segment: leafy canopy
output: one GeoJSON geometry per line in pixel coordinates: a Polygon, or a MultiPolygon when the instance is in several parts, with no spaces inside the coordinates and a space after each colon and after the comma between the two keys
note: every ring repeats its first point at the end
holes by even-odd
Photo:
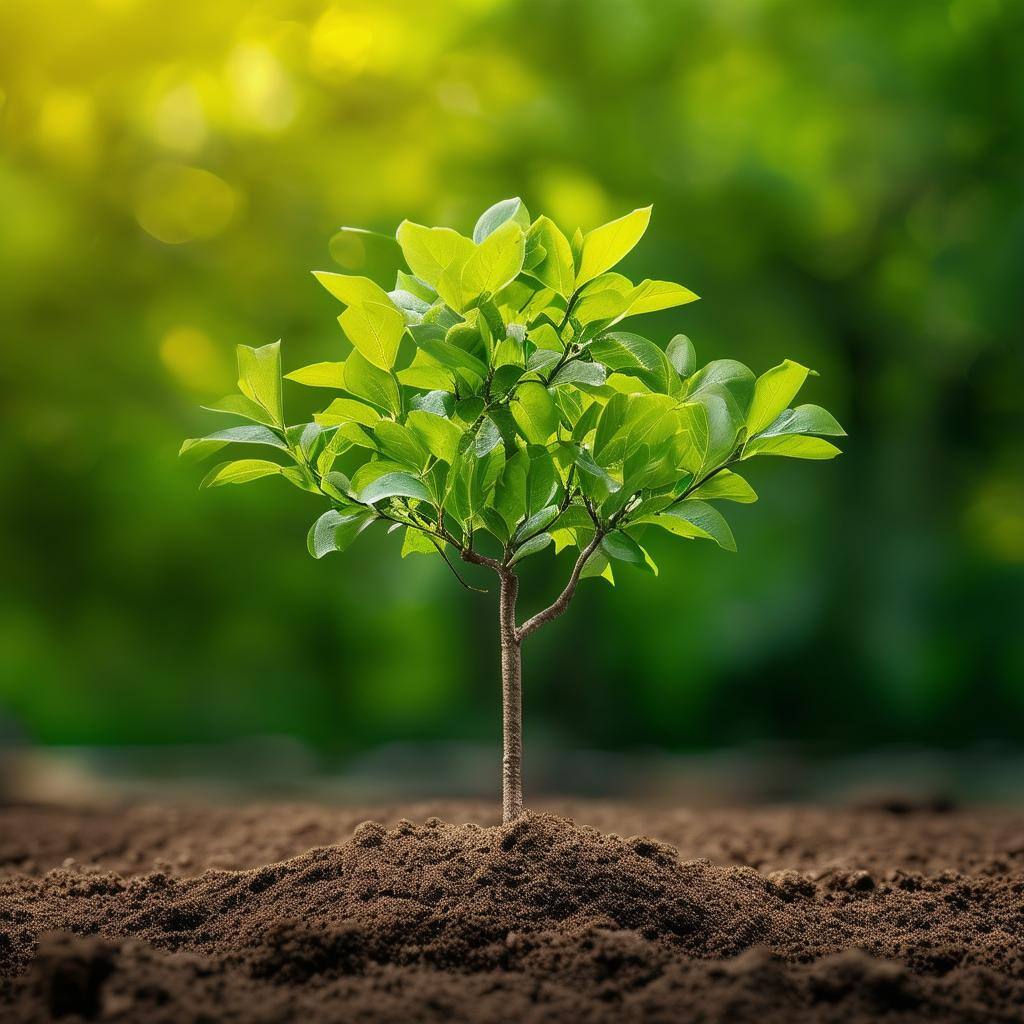
{"type": "Polygon", "coordinates": [[[182,453],[202,456],[227,448],[238,456],[211,469],[202,486],[242,483],[277,475],[330,504],[309,530],[308,550],[316,558],[344,549],[375,523],[404,531],[402,554],[457,555],[474,562],[479,551],[506,570],[541,551],[577,548],[588,553],[581,575],[612,578],[614,562],[657,572],[641,540],[646,529],[659,528],[680,537],[706,539],[735,551],[733,534],[715,501],[755,502],[754,490],[734,467],[758,454],[828,460],[840,451],[825,438],[845,433],[829,412],[815,405],[792,405],[811,370],[788,359],[758,376],[736,360],[718,359],[698,368],[692,342],[678,334],[665,347],[622,327],[625,319],[693,302],[698,295],[673,281],[632,282],[614,269],[642,238],[651,216],[649,206],[570,239],[548,216],[532,220],[521,200],[509,198],[485,211],[469,238],[451,229],[402,222],[394,240],[373,236],[394,258],[394,288],[365,277],[316,272],[315,277],[345,308],[338,318],[348,344],[346,356],[293,370],[284,379],[337,393],[309,423],[286,424],[279,344],[238,347],[239,393],[206,408],[247,421],[183,443],[182,453]],[[248,457],[253,444],[267,450],[261,458],[248,457]]]}

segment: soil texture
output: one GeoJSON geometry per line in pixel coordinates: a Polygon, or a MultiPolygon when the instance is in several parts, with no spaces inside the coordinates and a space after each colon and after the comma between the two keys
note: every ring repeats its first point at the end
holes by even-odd
{"type": "Polygon", "coordinates": [[[11,805],[0,808],[0,1020],[14,1024],[51,1021],[178,1022],[613,1022],[961,1022],[983,1024],[1024,1021],[1024,813],[918,807],[896,803],[845,810],[778,808],[711,811],[651,810],[603,804],[563,804],[504,826],[493,824],[493,808],[462,804],[348,810],[305,806],[233,808],[145,806],[82,809],[11,805]]]}

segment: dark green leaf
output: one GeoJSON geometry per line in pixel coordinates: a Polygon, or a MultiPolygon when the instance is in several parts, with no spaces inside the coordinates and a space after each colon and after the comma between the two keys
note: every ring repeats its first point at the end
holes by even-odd
{"type": "Polygon", "coordinates": [[[542,550],[552,543],[553,538],[550,533],[544,532],[533,536],[519,547],[509,561],[509,565],[517,564],[521,560],[542,550]]]}

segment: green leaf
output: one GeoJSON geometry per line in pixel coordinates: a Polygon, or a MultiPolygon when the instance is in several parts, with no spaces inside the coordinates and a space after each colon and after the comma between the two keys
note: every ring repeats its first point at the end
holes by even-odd
{"type": "MultiPolygon", "coordinates": [[[[482,396],[472,396],[456,401],[454,416],[463,425],[467,427],[474,425],[479,417],[483,414],[486,406],[482,396]]],[[[463,444],[468,444],[464,440],[463,444]]]]}
{"type": "Polygon", "coordinates": [[[484,505],[479,511],[479,517],[488,531],[503,545],[509,542],[510,536],[509,528],[500,513],[493,507],[484,505]]]}
{"type": "Polygon", "coordinates": [[[430,228],[405,220],[397,230],[397,238],[407,263],[415,276],[435,288],[442,275],[452,263],[466,261],[474,250],[474,242],[449,228],[438,227],[430,228]]]}
{"type": "Polygon", "coordinates": [[[725,519],[717,509],[703,501],[692,499],[687,499],[659,513],[636,520],[637,523],[652,523],[682,537],[712,539],[722,548],[729,551],[736,551],[735,539],[729,526],[725,519]]]}
{"type": "Polygon", "coordinates": [[[346,360],[344,375],[346,390],[353,395],[364,400],[393,415],[399,415],[402,409],[400,392],[397,382],[391,374],[375,365],[364,357],[359,351],[355,349],[346,360]]]}
{"type": "Polygon", "coordinates": [[[714,476],[700,485],[691,492],[691,497],[706,500],[715,499],[728,500],[740,503],[754,503],[757,499],[756,492],[742,476],[729,470],[721,470],[714,476]]]}
{"type": "Polygon", "coordinates": [[[376,519],[372,512],[362,511],[346,514],[333,509],[322,514],[314,523],[307,535],[307,547],[313,557],[319,559],[332,552],[345,550],[365,528],[376,519]]]}
{"type": "Polygon", "coordinates": [[[551,533],[543,532],[533,536],[519,547],[509,561],[509,565],[517,564],[521,560],[542,550],[552,543],[553,539],[551,533]]]}
{"type": "Polygon", "coordinates": [[[318,470],[322,473],[321,486],[324,493],[347,505],[354,505],[354,500],[351,490],[351,483],[346,475],[337,471],[329,471],[329,468],[323,468],[322,461],[327,449],[325,449],[325,453],[321,453],[321,458],[318,462],[318,470]]]}
{"type": "Polygon", "coordinates": [[[596,387],[602,386],[607,381],[607,373],[605,368],[601,363],[593,362],[586,362],[579,359],[573,359],[564,364],[549,382],[553,388],[568,385],[577,386],[581,384],[596,387]]]}
{"type": "Polygon", "coordinates": [[[565,236],[549,217],[541,216],[530,228],[528,243],[535,243],[544,249],[544,258],[529,270],[531,275],[566,299],[572,294],[575,283],[575,271],[571,247],[565,236]]]}
{"type": "Polygon", "coordinates": [[[601,547],[607,556],[634,566],[645,571],[651,571],[647,558],[643,549],[634,539],[621,531],[615,531],[604,536],[601,542],[601,547]]]}
{"type": "Polygon", "coordinates": [[[630,396],[620,396],[626,400],[620,404],[617,400],[610,401],[596,431],[593,450],[595,461],[607,468],[623,462],[644,446],[651,451],[661,452],[680,432],[680,411],[675,400],[666,395],[638,394],[630,396]],[[612,431],[606,415],[618,422],[617,430],[612,431]],[[616,402],[611,413],[607,411],[616,402]]]}
{"type": "Polygon", "coordinates": [[[338,319],[346,335],[358,351],[373,365],[385,371],[390,371],[394,365],[405,328],[405,320],[401,312],[389,300],[385,303],[369,302],[362,305],[349,307],[338,319]]]}
{"type": "Polygon", "coordinates": [[[438,297],[435,289],[415,276],[399,270],[396,276],[396,289],[402,290],[428,303],[434,304],[438,297]]]}
{"type": "MultiPolygon", "coordinates": [[[[516,525],[527,513],[527,477],[530,466],[530,458],[526,450],[519,450],[507,459],[500,478],[496,485],[494,497],[494,506],[506,524],[510,533],[515,529],[516,525]]],[[[551,475],[553,484],[553,468],[551,475]]]]}
{"type": "Polygon", "coordinates": [[[239,374],[238,385],[244,396],[255,402],[264,408],[277,426],[284,426],[280,349],[280,341],[257,348],[241,345],[236,348],[239,374]]]}
{"type": "Polygon", "coordinates": [[[766,437],[797,434],[803,434],[837,436],[845,436],[846,432],[832,415],[822,407],[815,405],[803,405],[783,411],[775,421],[757,436],[762,438],[766,437]]]}
{"type": "Polygon", "coordinates": [[[598,420],[593,444],[593,454],[595,459],[610,465],[613,460],[604,460],[603,455],[604,451],[623,428],[629,403],[629,397],[623,394],[615,394],[605,405],[598,420]]]}
{"type": "Polygon", "coordinates": [[[451,504],[445,506],[452,508],[457,518],[468,528],[487,502],[503,471],[505,460],[503,448],[497,447],[484,457],[478,457],[471,448],[461,454],[449,477],[450,483],[451,504]]]}
{"type": "Polygon", "coordinates": [[[473,235],[473,241],[478,244],[495,232],[498,228],[509,221],[516,222],[524,232],[530,227],[530,216],[521,198],[516,197],[500,201],[492,206],[481,215],[474,228],[473,235]]]}
{"type": "Polygon", "coordinates": [[[693,344],[687,336],[678,334],[671,340],[666,349],[666,356],[673,367],[682,378],[688,377],[694,372],[696,364],[696,356],[693,344]]]}
{"type": "Polygon", "coordinates": [[[335,398],[323,412],[315,414],[315,420],[323,427],[338,426],[349,423],[354,423],[369,427],[373,427],[381,420],[381,416],[376,410],[360,401],[343,398],[335,398]]]}
{"type": "Polygon", "coordinates": [[[532,372],[540,372],[557,363],[561,355],[562,349],[555,349],[539,348],[530,354],[527,360],[526,369],[532,372]]]}
{"type": "Polygon", "coordinates": [[[369,303],[388,304],[389,300],[385,289],[371,279],[361,276],[345,275],[323,271],[314,271],[313,275],[320,284],[338,300],[348,306],[360,306],[369,303]]]}
{"type": "Polygon", "coordinates": [[[579,270],[576,276],[576,287],[582,285],[614,266],[633,249],[646,230],[650,220],[651,206],[634,211],[587,233],[583,239],[580,258],[579,270]]]}
{"type": "Polygon", "coordinates": [[[524,538],[529,538],[538,532],[543,531],[559,517],[560,511],[558,505],[549,505],[530,516],[515,532],[513,539],[517,544],[524,538]]]}
{"type": "Polygon", "coordinates": [[[408,387],[426,389],[433,393],[448,393],[450,398],[455,386],[455,377],[452,371],[441,366],[424,351],[417,349],[411,365],[397,372],[398,381],[408,387]]]}
{"type": "Polygon", "coordinates": [[[450,418],[454,411],[455,405],[455,398],[451,393],[443,390],[435,390],[427,393],[413,396],[409,404],[411,409],[423,411],[446,418],[450,418]]]}
{"type": "Polygon", "coordinates": [[[387,498],[404,497],[427,501],[431,501],[429,493],[422,482],[408,473],[402,472],[389,472],[371,482],[358,493],[358,501],[362,504],[373,504],[387,498]]]}
{"type": "Polygon", "coordinates": [[[374,428],[374,433],[383,454],[388,458],[419,472],[425,468],[429,458],[429,451],[413,430],[408,427],[390,420],[381,420],[374,428]]]}
{"type": "Polygon", "coordinates": [[[525,490],[526,514],[531,515],[552,503],[558,490],[558,479],[554,463],[550,454],[546,449],[538,446],[530,446],[527,451],[529,459],[525,490]]]}
{"type": "Polygon", "coordinates": [[[443,367],[467,371],[482,381],[486,378],[487,374],[486,364],[461,348],[445,341],[432,340],[419,342],[420,350],[443,367]]]}
{"type": "Polygon", "coordinates": [[[682,458],[681,463],[688,470],[702,476],[728,461],[741,441],[744,421],[743,414],[731,392],[722,386],[707,387],[681,408],[681,420],[695,446],[699,459],[691,460],[688,453],[682,458]]]}
{"type": "Polygon", "coordinates": [[[437,554],[439,550],[436,543],[423,531],[412,527],[406,527],[400,556],[404,559],[411,554],[437,554]]]}
{"type": "Polygon", "coordinates": [[[772,437],[757,437],[746,444],[741,458],[745,459],[758,455],[771,455],[816,460],[825,460],[830,459],[841,453],[840,449],[822,438],[797,435],[787,435],[772,437]]]}
{"type": "Polygon", "coordinates": [[[426,411],[414,410],[409,413],[406,420],[407,424],[418,436],[428,451],[441,460],[451,465],[455,462],[463,432],[460,428],[449,419],[426,411]]]}
{"type": "Polygon", "coordinates": [[[689,398],[697,398],[705,391],[723,387],[730,392],[735,399],[741,412],[745,415],[750,406],[754,390],[755,377],[752,371],[742,363],[728,358],[710,362],[686,381],[685,395],[689,398]]]}
{"type": "Polygon", "coordinates": [[[599,545],[588,558],[580,574],[580,579],[597,577],[606,578],[614,587],[614,574],[608,556],[599,545]]]}
{"type": "Polygon", "coordinates": [[[267,445],[287,452],[287,444],[272,430],[262,425],[247,425],[223,429],[200,438],[186,439],[179,450],[179,456],[189,455],[193,459],[200,459],[219,450],[229,443],[256,444],[267,445]]]}
{"type": "Polygon", "coordinates": [[[352,495],[356,496],[373,482],[389,474],[398,473],[408,475],[408,471],[401,464],[382,458],[377,458],[360,464],[353,474],[350,483],[350,491],[352,495]]]}
{"type": "Polygon", "coordinates": [[[559,419],[557,406],[547,389],[539,383],[528,382],[519,386],[510,407],[513,417],[523,437],[531,444],[545,444],[556,431],[559,419]]]}
{"type": "Polygon", "coordinates": [[[213,468],[206,476],[201,483],[201,488],[213,487],[231,483],[240,484],[271,475],[281,475],[284,467],[271,461],[254,459],[246,459],[222,463],[213,468]]]}
{"type": "Polygon", "coordinates": [[[675,307],[697,300],[698,296],[690,290],[673,282],[645,280],[634,287],[626,278],[616,274],[607,274],[593,280],[583,299],[573,308],[573,315],[583,324],[606,320],[616,323],[628,317],[675,307]]]}
{"type": "Polygon", "coordinates": [[[498,427],[491,418],[487,417],[478,424],[473,441],[473,449],[478,458],[486,456],[502,443],[502,434],[498,427]]]}
{"type": "Polygon", "coordinates": [[[693,291],[673,282],[645,279],[627,295],[627,305],[620,318],[668,309],[695,301],[700,298],[693,291]]]}
{"type": "Polygon", "coordinates": [[[583,325],[599,322],[604,322],[621,319],[628,304],[627,292],[620,291],[614,288],[598,288],[599,284],[607,277],[615,277],[619,275],[603,275],[588,286],[586,293],[574,306],[572,312],[573,318],[583,325]]]}
{"type": "Polygon", "coordinates": [[[293,448],[297,448],[308,460],[315,460],[326,439],[325,431],[322,425],[315,422],[287,426],[285,433],[288,442],[293,448]]]}
{"type": "Polygon", "coordinates": [[[756,435],[773,423],[788,406],[802,386],[810,372],[808,368],[787,359],[781,364],[767,371],[758,378],[755,385],[753,398],[747,416],[747,427],[749,436],[756,435]]]}
{"type": "Polygon", "coordinates": [[[669,393],[670,367],[665,355],[655,344],[637,335],[625,332],[612,332],[594,340],[589,346],[589,350],[594,359],[602,363],[610,370],[639,379],[652,391],[664,394],[669,393]]]}
{"type": "Polygon", "coordinates": [[[431,304],[412,293],[400,289],[396,289],[388,293],[388,298],[403,314],[407,326],[417,326],[422,323],[424,315],[431,309],[431,304]]]}
{"type": "Polygon", "coordinates": [[[263,425],[270,426],[275,426],[273,418],[262,406],[241,394],[232,394],[216,402],[200,407],[209,411],[226,413],[242,417],[263,425]]]}
{"type": "Polygon", "coordinates": [[[574,461],[578,469],[583,475],[581,483],[587,496],[596,501],[601,502],[610,494],[618,491],[622,485],[608,474],[606,470],[597,463],[591,453],[581,447],[574,447],[574,461]]]}
{"type": "Polygon", "coordinates": [[[494,294],[515,279],[522,269],[525,251],[525,236],[519,224],[508,220],[480,243],[464,261],[454,261],[445,269],[437,283],[438,292],[452,308],[461,312],[485,294],[494,294]]]}
{"type": "Polygon", "coordinates": [[[311,387],[326,387],[344,390],[344,362],[318,362],[301,368],[284,375],[286,379],[311,387]]]}

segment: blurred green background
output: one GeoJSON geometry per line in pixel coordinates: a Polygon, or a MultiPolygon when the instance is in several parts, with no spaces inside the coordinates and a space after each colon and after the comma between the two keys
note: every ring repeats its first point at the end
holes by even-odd
{"type": "MultiPolygon", "coordinates": [[[[625,270],[685,282],[703,301],[637,326],[663,343],[677,329],[691,335],[701,360],[734,355],[761,371],[788,356],[820,370],[805,397],[833,409],[849,431],[843,458],[825,465],[773,460],[750,471],[762,502],[729,509],[741,551],[656,539],[659,579],[622,571],[617,589],[589,581],[564,619],[529,642],[525,655],[528,742],[619,750],[645,745],[680,751],[775,740],[819,750],[855,750],[900,741],[943,747],[1024,739],[1024,374],[1024,7],[1006,0],[827,3],[810,0],[478,0],[444,3],[300,0],[5,0],[0,6],[0,517],[0,716],[39,744],[147,744],[286,734],[341,755],[395,740],[494,742],[499,724],[495,599],[463,592],[434,560],[398,559],[399,538],[368,535],[348,553],[316,564],[305,552],[305,531],[321,506],[278,480],[199,494],[199,471],[176,460],[180,440],[222,422],[196,407],[233,389],[233,346],[284,339],[286,369],[339,353],[335,304],[308,272],[332,267],[327,241],[341,223],[392,231],[403,217],[470,229],[479,211],[503,196],[522,194],[531,210],[584,229],[653,201],[653,226],[625,270]]],[[[550,600],[568,571],[568,557],[531,563],[522,604],[550,600]]]]}

